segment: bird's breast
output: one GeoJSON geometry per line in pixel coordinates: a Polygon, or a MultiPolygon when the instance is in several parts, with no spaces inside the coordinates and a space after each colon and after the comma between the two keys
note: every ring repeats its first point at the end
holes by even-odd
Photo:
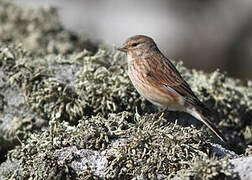
{"type": "Polygon", "coordinates": [[[149,73],[148,65],[143,61],[131,61],[128,65],[128,74],[132,83],[139,93],[140,94],[155,105],[163,107],[167,107],[172,110],[180,110],[181,107],[178,95],[172,93],[160,84],[156,82],[150,77],[148,77],[148,71],[149,73]]]}

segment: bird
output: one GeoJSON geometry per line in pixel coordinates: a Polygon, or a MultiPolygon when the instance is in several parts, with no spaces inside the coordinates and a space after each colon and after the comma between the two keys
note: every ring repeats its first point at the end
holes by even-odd
{"type": "Polygon", "coordinates": [[[216,127],[211,120],[212,113],[199,99],[194,93],[191,89],[189,85],[183,78],[179,72],[170,60],[164,56],[157,46],[153,39],[145,35],[136,35],[127,39],[123,46],[116,49],[123,52],[127,54],[128,74],[130,79],[134,87],[135,87],[139,94],[155,105],[170,111],[180,111],[188,113],[198,120],[205,124],[212,132],[224,142],[228,141],[223,135],[216,127]]]}

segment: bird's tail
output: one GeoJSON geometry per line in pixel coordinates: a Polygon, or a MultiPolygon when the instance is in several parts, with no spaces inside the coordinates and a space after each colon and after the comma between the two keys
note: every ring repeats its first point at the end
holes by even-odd
{"type": "Polygon", "coordinates": [[[215,133],[215,135],[219,137],[223,142],[225,142],[227,141],[225,137],[223,135],[216,127],[211,121],[209,117],[211,117],[212,113],[211,112],[203,103],[199,102],[199,104],[195,107],[196,106],[189,108],[188,106],[187,111],[189,113],[197,119],[204,123],[207,127],[211,129],[211,131],[215,133]]]}

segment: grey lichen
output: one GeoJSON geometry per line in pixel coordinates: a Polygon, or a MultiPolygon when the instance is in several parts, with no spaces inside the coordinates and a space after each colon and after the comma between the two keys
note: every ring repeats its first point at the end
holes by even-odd
{"type": "MultiPolygon", "coordinates": [[[[51,123],[51,128],[40,133],[36,134],[32,134],[25,144],[23,144],[10,152],[9,157],[10,160],[19,160],[19,174],[17,173],[14,177],[19,178],[21,175],[23,179],[27,179],[32,177],[35,179],[47,179],[51,177],[57,176],[59,178],[66,176],[70,178],[77,176],[75,171],[68,172],[70,164],[75,157],[71,156],[59,158],[59,154],[64,148],[69,147],[76,146],[80,149],[84,149],[97,150],[101,151],[107,149],[110,145],[113,139],[117,137],[113,131],[119,128],[114,128],[116,124],[111,124],[106,122],[107,120],[99,116],[89,118],[83,118],[77,126],[72,126],[65,122],[61,122],[61,123],[56,120],[52,125],[51,123]]],[[[116,115],[124,120],[128,116],[123,115],[116,115]]],[[[79,178],[83,176],[83,174],[79,174],[79,178]]],[[[115,119],[114,115],[112,118],[115,119]]]]}
{"type": "Polygon", "coordinates": [[[75,67],[76,72],[72,72],[71,79],[77,79],[72,83],[72,87],[67,85],[65,80],[61,80],[64,75],[59,75],[59,72],[63,73],[64,63],[72,63],[72,68],[75,63],[68,61],[64,58],[61,58],[51,55],[51,61],[47,62],[39,58],[36,60],[29,56],[25,56],[25,53],[20,59],[19,54],[11,53],[17,48],[7,47],[0,51],[0,54],[3,60],[3,68],[9,73],[9,81],[12,83],[16,83],[23,91],[26,102],[28,103],[31,109],[39,113],[44,118],[50,119],[56,114],[66,120],[77,121],[82,115],[89,115],[100,112],[102,114],[106,116],[109,112],[120,112],[127,110],[130,112],[134,112],[137,106],[140,111],[147,108],[143,100],[136,92],[130,83],[129,79],[123,66],[115,63],[117,55],[116,53],[110,53],[100,50],[93,56],[91,56],[87,53],[82,60],[79,59],[75,67]],[[54,67],[58,65],[58,69],[54,67]]]}
{"type": "MultiPolygon", "coordinates": [[[[245,87],[241,81],[241,80],[231,78],[217,70],[209,74],[199,71],[193,70],[189,70],[182,66],[182,64],[178,64],[180,69],[183,73],[183,75],[190,85],[195,93],[199,96],[201,100],[207,104],[216,114],[215,118],[219,128],[223,130],[224,134],[227,133],[226,137],[230,140],[231,136],[233,141],[241,146],[242,146],[242,142],[245,138],[245,143],[251,143],[252,136],[251,135],[251,125],[252,101],[252,87],[245,87]],[[242,131],[236,131],[237,128],[242,131]],[[230,128],[234,130],[230,131],[230,128]]],[[[240,151],[240,153],[244,151],[240,151]]]]}
{"type": "Polygon", "coordinates": [[[209,157],[210,153],[210,145],[205,136],[199,131],[189,127],[185,128],[175,124],[165,123],[162,118],[158,119],[147,117],[138,118],[136,125],[125,132],[122,143],[117,143],[110,149],[108,149],[106,155],[109,162],[107,165],[105,173],[106,178],[118,179],[130,179],[134,178],[141,179],[158,179],[159,176],[167,177],[171,173],[177,172],[182,169],[186,169],[191,167],[191,163],[195,158],[202,157],[209,157]]]}
{"type": "Polygon", "coordinates": [[[202,159],[195,159],[191,165],[190,169],[178,171],[176,175],[172,174],[170,174],[168,179],[175,179],[173,180],[180,179],[189,179],[191,178],[197,180],[206,179],[204,180],[217,179],[229,180],[234,179],[232,180],[238,179],[238,177],[236,173],[232,173],[228,170],[233,166],[228,159],[229,158],[217,159],[215,157],[209,158],[211,159],[203,157],[202,159]]]}
{"type": "MultiPolygon", "coordinates": [[[[77,148],[82,152],[86,150],[94,151],[108,160],[100,177],[109,179],[128,178],[137,179],[176,178],[185,177],[196,178],[201,177],[215,179],[222,177],[234,178],[227,170],[229,165],[224,157],[213,158],[209,136],[204,131],[180,125],[179,120],[188,121],[188,116],[178,113],[179,117],[178,124],[175,117],[169,114],[160,118],[148,114],[156,110],[136,92],[127,75],[127,69],[125,57],[120,53],[107,46],[101,47],[91,44],[89,40],[65,30],[58,21],[56,10],[52,8],[34,10],[17,7],[8,1],[4,0],[0,2],[0,76],[0,110],[5,116],[1,116],[1,125],[9,125],[0,127],[1,137],[0,149],[8,150],[8,159],[19,164],[11,167],[11,171],[7,170],[0,173],[7,179],[13,178],[20,179],[46,179],[50,178],[54,179],[63,177],[79,179],[98,178],[93,168],[86,168],[81,174],[72,166],[71,162],[77,159],[71,152],[65,158],[59,155],[64,154],[70,149],[77,148]],[[18,106],[10,107],[16,101],[18,106]],[[19,113],[10,113],[13,109],[19,113]],[[14,101],[10,96],[14,97],[18,98],[14,101]],[[4,121],[7,116],[9,121],[4,121]],[[20,145],[15,147],[19,141],[20,145]]],[[[219,118],[216,123],[218,128],[223,132],[229,141],[228,148],[241,154],[243,153],[246,145],[251,144],[252,135],[252,125],[250,120],[252,109],[252,85],[244,86],[240,81],[228,77],[218,70],[210,74],[185,68],[181,62],[175,62],[178,69],[191,86],[194,91],[216,114],[219,118]]],[[[245,156],[251,154],[249,147],[245,156]]]]}
{"type": "Polygon", "coordinates": [[[30,8],[22,8],[18,7],[9,1],[7,0],[1,0],[0,13],[0,20],[1,24],[0,29],[0,45],[13,42],[18,43],[22,43],[25,48],[29,50],[34,54],[45,54],[50,53],[63,54],[67,54],[74,51],[82,51],[83,49],[87,49],[93,52],[97,51],[96,50],[96,46],[91,43],[85,36],[78,36],[65,30],[59,21],[56,9],[51,7],[47,8],[43,8],[35,10],[30,8]]]}
{"type": "Polygon", "coordinates": [[[106,156],[107,161],[108,161],[104,170],[106,178],[132,178],[137,176],[147,178],[155,178],[159,175],[167,176],[170,172],[175,172],[182,169],[186,169],[191,167],[191,162],[196,158],[210,156],[210,145],[206,137],[199,131],[189,127],[184,128],[175,124],[164,123],[162,119],[157,120],[144,117],[136,119],[136,124],[129,122],[127,111],[117,115],[111,114],[108,119],[98,116],[90,118],[83,118],[77,126],[71,126],[65,122],[60,123],[56,120],[52,128],[38,134],[32,134],[25,144],[9,152],[9,160],[19,160],[19,172],[22,174],[16,174],[15,177],[21,176],[25,179],[32,177],[35,179],[46,179],[56,175],[59,178],[67,175],[68,177],[77,176],[73,169],[70,174],[66,172],[69,168],[72,156],[66,157],[63,161],[59,159],[58,152],[67,147],[77,146],[80,149],[84,149],[97,150],[106,156]],[[114,145],[114,141],[121,141],[122,136],[126,140],[124,145],[114,145]]]}
{"type": "Polygon", "coordinates": [[[100,49],[94,56],[83,57],[83,69],[78,73],[76,83],[76,88],[80,96],[84,98],[86,105],[93,109],[94,113],[100,112],[105,116],[110,112],[118,112],[125,111],[134,112],[137,106],[139,111],[143,111],[148,109],[142,98],[136,92],[131,84],[126,72],[125,68],[125,64],[121,64],[120,57],[118,52],[111,52],[100,49]]]}

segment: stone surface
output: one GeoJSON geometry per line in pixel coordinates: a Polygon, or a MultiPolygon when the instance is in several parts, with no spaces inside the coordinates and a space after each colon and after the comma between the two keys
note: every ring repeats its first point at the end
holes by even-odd
{"type": "Polygon", "coordinates": [[[251,180],[252,178],[252,156],[248,156],[250,157],[243,157],[230,160],[230,161],[234,166],[234,167],[231,171],[238,174],[241,180],[251,180]]]}

